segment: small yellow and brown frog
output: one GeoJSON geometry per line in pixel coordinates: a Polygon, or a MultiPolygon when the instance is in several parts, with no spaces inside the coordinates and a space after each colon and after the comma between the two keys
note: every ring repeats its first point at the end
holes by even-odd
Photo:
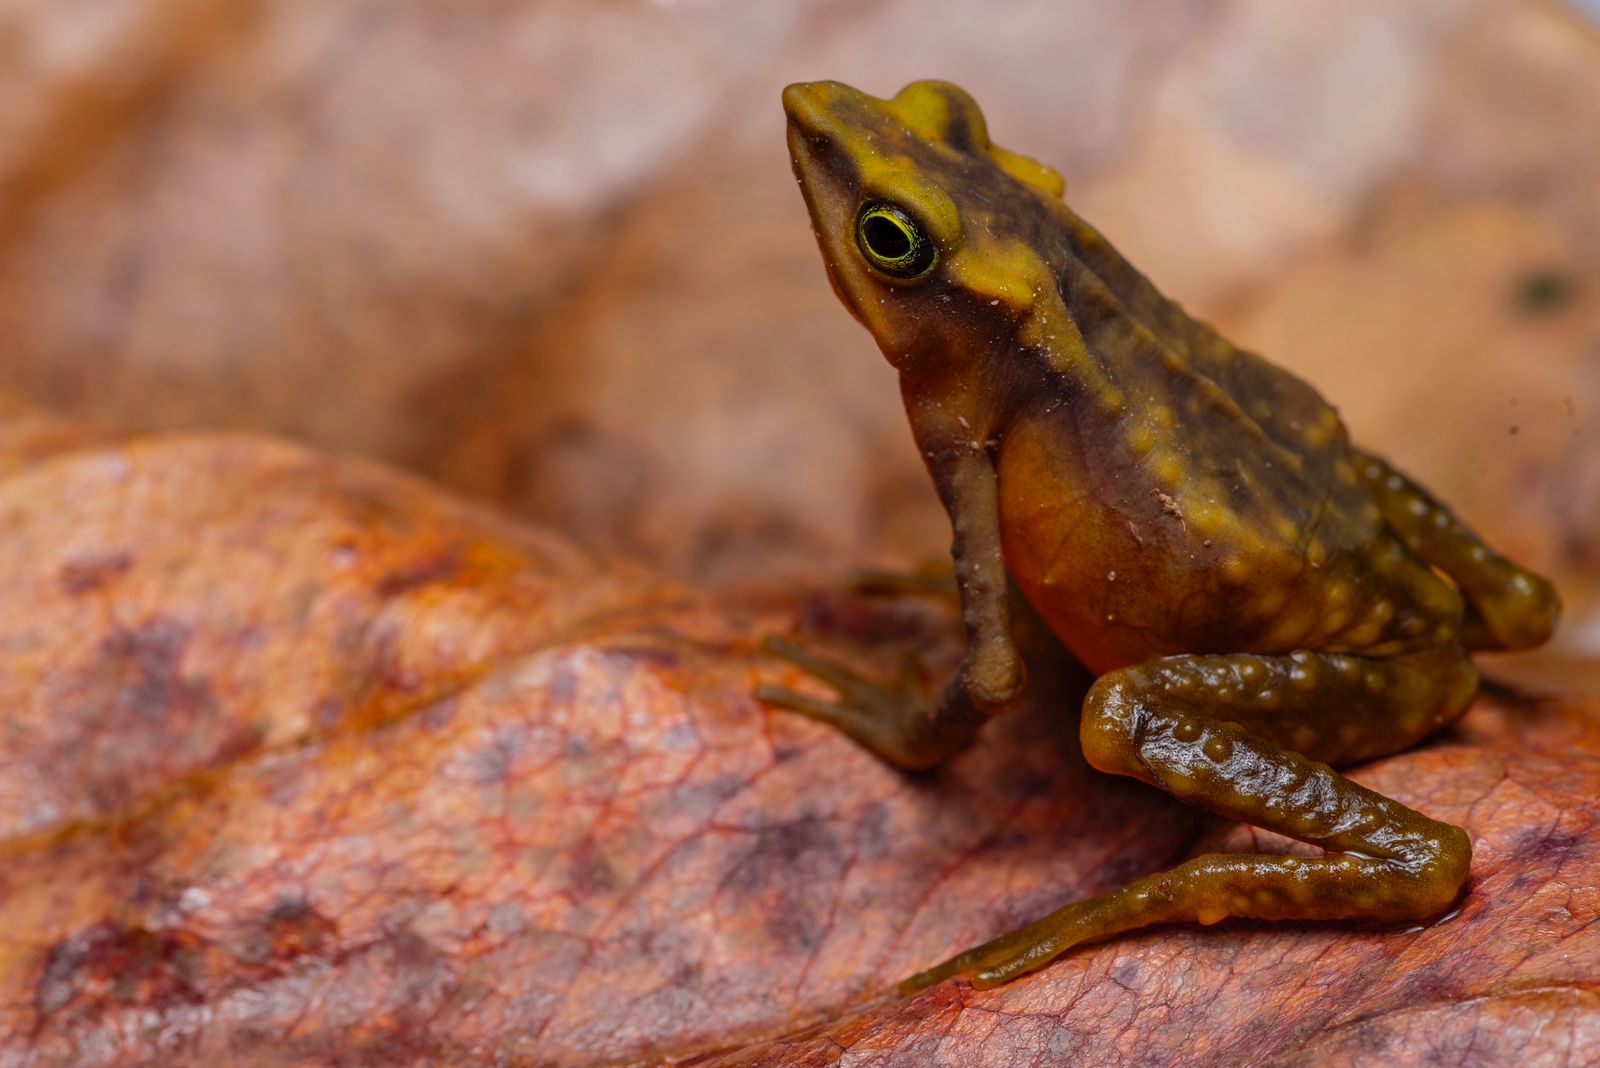
{"type": "Polygon", "coordinates": [[[1321,856],[1207,855],[1058,911],[905,981],[907,993],[956,974],[988,987],[1041,967],[1073,945],[1159,922],[1252,918],[1417,920],[1441,913],[1457,899],[1470,872],[1467,834],[1348,780],[1331,768],[1401,751],[1464,713],[1478,687],[1470,650],[1530,648],[1550,636],[1560,604],[1550,583],[1493,552],[1447,508],[1380,458],[1352,444],[1338,415],[1306,382],[1229,342],[1166,298],[1063,202],[1064,181],[1052,169],[993,144],[972,97],[949,83],[922,80],[884,101],[833,81],[791,85],[783,93],[792,158],[833,287],[898,371],[910,425],[952,524],[955,574],[968,646],[961,668],[939,694],[876,683],[782,640],[771,646],[837,691],[837,703],[765,686],[761,698],[832,724],[896,767],[927,770],[949,759],[1022,693],[1026,672],[1012,632],[1008,574],[1052,631],[1098,677],[1082,704],[1081,746],[1094,768],[1137,778],[1205,809],[1322,847],[1321,856]]]}

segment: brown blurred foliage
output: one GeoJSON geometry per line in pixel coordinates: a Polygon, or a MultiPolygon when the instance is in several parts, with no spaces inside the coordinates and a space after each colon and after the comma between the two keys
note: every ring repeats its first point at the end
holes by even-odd
{"type": "Polygon", "coordinates": [[[838,77],[879,93],[932,74],[970,87],[1001,142],[1059,166],[1073,202],[1175,297],[1320,385],[1366,442],[1418,474],[1505,548],[1558,577],[1572,610],[1555,654],[1507,668],[1540,685],[1597,684],[1600,626],[1600,39],[1566,8],[1532,0],[1378,0],[1310,6],[1263,0],[1016,0],[995,13],[961,3],[313,0],[0,0],[0,691],[8,711],[0,728],[0,1065],[224,1062],[589,1064],[673,1056],[736,1063],[1360,1063],[1580,1064],[1596,1044],[1596,706],[1495,693],[1440,742],[1358,776],[1474,834],[1474,885],[1458,916],[1420,932],[1258,926],[1159,931],[1074,954],[1032,980],[981,994],[950,984],[902,1003],[883,984],[964,944],[1205,846],[1282,847],[1083,768],[1071,734],[1071,681],[1042,678],[1030,704],[939,777],[906,780],[824,731],[751,702],[758,636],[797,625],[950,652],[946,621],[931,608],[807,596],[778,581],[938,554],[948,535],[907,435],[890,371],[829,293],[787,165],[776,91],[792,78],[838,77]],[[128,433],[202,427],[270,432],[407,468],[494,508],[467,505],[387,469],[248,435],[128,433]]]}

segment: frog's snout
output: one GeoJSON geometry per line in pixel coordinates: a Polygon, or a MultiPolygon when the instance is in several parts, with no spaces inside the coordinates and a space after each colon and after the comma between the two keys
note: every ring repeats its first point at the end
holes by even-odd
{"type": "Polygon", "coordinates": [[[782,104],[790,124],[809,136],[822,136],[828,109],[827,103],[830,95],[827,88],[838,83],[816,82],[791,83],[782,91],[782,104]]]}
{"type": "Polygon", "coordinates": [[[814,141],[835,141],[853,123],[858,125],[870,115],[873,98],[841,82],[824,80],[789,84],[782,92],[782,102],[791,129],[814,141]]]}

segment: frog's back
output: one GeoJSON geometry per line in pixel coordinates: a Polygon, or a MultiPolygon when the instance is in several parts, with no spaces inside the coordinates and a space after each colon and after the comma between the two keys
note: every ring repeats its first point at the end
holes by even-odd
{"type": "Polygon", "coordinates": [[[1047,404],[1017,426],[1007,448],[1017,486],[1052,484],[1061,499],[1049,510],[1033,508],[1043,497],[1022,493],[1008,500],[1008,554],[1024,588],[1059,633],[1098,669],[1170,652],[1284,650],[1416,643],[1460,612],[1454,592],[1409,559],[1355,471],[1346,430],[1334,409],[1305,381],[1232,344],[1164,297],[1086,224],[1064,208],[1062,216],[1070,270],[1062,273],[1061,296],[1099,373],[1121,399],[1119,407],[1047,404]],[[1029,536],[1057,536],[1059,549],[1029,536]],[[1069,544],[1058,541],[1061,530],[1076,531],[1069,544]]]}
{"type": "Polygon", "coordinates": [[[1251,439],[1258,429],[1265,439],[1306,466],[1304,483],[1313,487],[1327,482],[1348,454],[1348,435],[1334,408],[1304,380],[1254,354],[1236,347],[1209,325],[1190,316],[1127,262],[1105,238],[1064,205],[1062,218],[1070,256],[1085,269],[1064,274],[1062,296],[1079,327],[1089,333],[1127,321],[1142,327],[1149,336],[1088,337],[1091,347],[1102,350],[1115,345],[1146,349],[1145,353],[1109,360],[1122,373],[1165,372],[1169,390],[1187,403],[1186,439],[1213,437],[1233,430],[1251,439]]]}

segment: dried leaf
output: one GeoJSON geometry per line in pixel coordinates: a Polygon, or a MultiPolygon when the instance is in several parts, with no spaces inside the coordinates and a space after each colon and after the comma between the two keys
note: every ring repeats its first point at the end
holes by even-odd
{"type": "Polygon", "coordinates": [[[1458,916],[1418,931],[1260,925],[1158,930],[1073,954],[1031,979],[983,994],[949,983],[909,1002],[888,997],[885,984],[961,946],[1208,845],[1275,848],[1141,786],[1088,771],[1076,750],[1073,680],[1041,671],[1029,703],[938,776],[902,777],[825,728],[757,706],[748,693],[757,677],[794,684],[786,668],[753,655],[758,635],[796,627],[889,651],[907,644],[949,658],[951,623],[936,606],[852,598],[698,592],[670,586],[449,502],[404,477],[263,440],[196,436],[134,440],[36,457],[1,482],[4,697],[16,713],[0,737],[6,938],[0,945],[0,1065],[480,1061],[573,1065],[720,1053],[726,1062],[1180,1063],[1194,1058],[1499,1062],[1510,1048],[1560,1064],[1600,1037],[1595,995],[1600,708],[1496,695],[1438,743],[1363,770],[1362,780],[1472,830],[1475,880],[1458,916]]]}

